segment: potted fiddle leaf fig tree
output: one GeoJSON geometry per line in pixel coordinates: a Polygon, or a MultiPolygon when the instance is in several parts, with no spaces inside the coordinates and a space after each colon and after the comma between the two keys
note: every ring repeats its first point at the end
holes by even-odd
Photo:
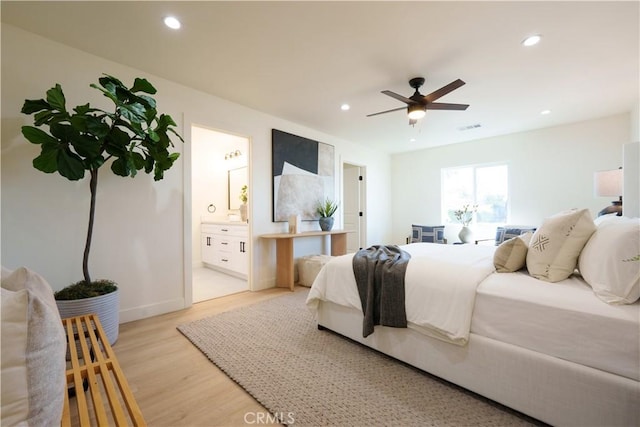
{"type": "Polygon", "coordinates": [[[57,173],[71,181],[82,180],[88,172],[90,197],[88,226],[82,263],[83,280],[56,293],[55,297],[62,317],[68,317],[96,311],[112,345],[118,338],[118,296],[117,285],[109,280],[93,280],[89,271],[89,260],[96,205],[96,197],[99,171],[106,164],[115,175],[134,177],[140,171],[153,175],[156,181],[163,179],[165,170],[170,169],[180,154],[176,152],[170,152],[173,137],[184,140],[175,130],[176,124],[170,115],[158,113],[155,99],[151,96],[157,92],[154,86],[144,78],[136,78],[132,86],[128,87],[115,77],[103,74],[91,87],[98,90],[114,104],[110,111],[94,108],[88,103],[68,109],[62,87],[58,84],[47,91],[45,99],[25,100],[21,113],[34,116],[34,126],[22,126],[22,133],[28,141],[40,146],[40,154],[32,161],[35,168],[46,173],[57,173]]]}

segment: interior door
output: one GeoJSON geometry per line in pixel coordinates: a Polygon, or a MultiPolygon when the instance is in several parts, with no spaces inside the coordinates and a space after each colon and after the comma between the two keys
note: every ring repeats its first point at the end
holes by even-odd
{"type": "Polygon", "coordinates": [[[344,229],[350,231],[354,231],[347,234],[347,253],[355,252],[364,247],[364,243],[365,239],[364,232],[366,228],[364,191],[365,181],[364,167],[347,163],[343,163],[343,203],[344,229]]]}

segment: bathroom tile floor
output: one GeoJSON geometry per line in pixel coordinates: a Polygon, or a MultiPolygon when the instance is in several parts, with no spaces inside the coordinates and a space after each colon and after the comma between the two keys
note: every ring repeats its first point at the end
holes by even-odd
{"type": "Polygon", "coordinates": [[[240,292],[248,291],[248,284],[247,280],[240,279],[205,267],[197,267],[192,269],[192,281],[193,303],[200,302],[240,292]]]}

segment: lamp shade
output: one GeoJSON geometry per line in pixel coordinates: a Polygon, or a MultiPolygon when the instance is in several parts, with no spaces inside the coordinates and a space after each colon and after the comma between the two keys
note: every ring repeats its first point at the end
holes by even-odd
{"type": "Polygon", "coordinates": [[[417,104],[412,104],[408,106],[408,117],[413,120],[417,120],[422,118],[426,115],[426,110],[425,106],[417,104]]]}
{"type": "Polygon", "coordinates": [[[608,197],[613,196],[617,197],[622,196],[622,169],[614,169],[616,170],[599,171],[594,173],[594,192],[596,197],[608,197]]]}

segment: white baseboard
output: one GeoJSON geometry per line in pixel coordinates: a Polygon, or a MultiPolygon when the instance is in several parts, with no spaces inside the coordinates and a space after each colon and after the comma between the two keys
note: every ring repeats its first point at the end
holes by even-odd
{"type": "Polygon", "coordinates": [[[254,280],[252,284],[253,286],[251,290],[252,291],[259,291],[267,289],[276,287],[275,278],[270,279],[254,280]]]}
{"type": "Polygon", "coordinates": [[[159,315],[179,310],[185,308],[185,302],[184,298],[178,298],[176,299],[162,302],[124,310],[120,310],[119,315],[119,323],[125,323],[159,315]]]}

